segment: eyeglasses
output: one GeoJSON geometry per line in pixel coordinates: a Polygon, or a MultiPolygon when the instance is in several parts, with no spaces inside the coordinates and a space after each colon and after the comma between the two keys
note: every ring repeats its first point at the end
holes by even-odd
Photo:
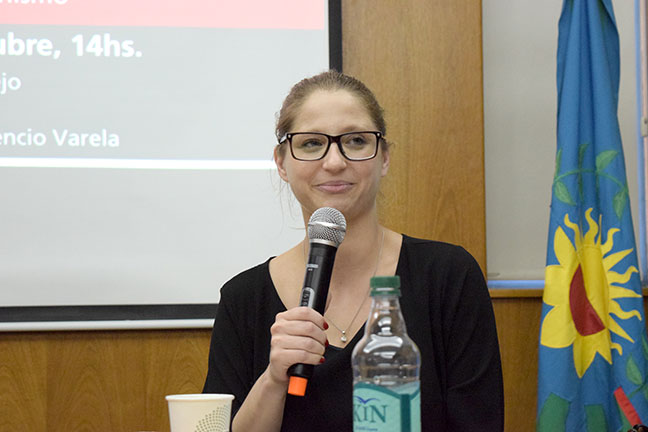
{"type": "Polygon", "coordinates": [[[324,158],[328,152],[332,142],[336,143],[342,155],[347,159],[353,161],[359,161],[371,159],[377,155],[378,147],[380,140],[383,136],[381,132],[375,131],[361,131],[359,132],[351,132],[335,136],[322,133],[308,132],[298,132],[286,134],[278,143],[281,144],[288,140],[291,153],[294,159],[302,161],[315,161],[324,158]]]}

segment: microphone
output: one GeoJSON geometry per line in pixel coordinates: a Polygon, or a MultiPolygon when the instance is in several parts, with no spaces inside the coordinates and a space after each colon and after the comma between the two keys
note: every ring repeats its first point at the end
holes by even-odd
{"type": "MultiPolygon", "coordinates": [[[[339,210],[329,207],[323,207],[316,210],[312,215],[308,223],[308,233],[310,248],[299,306],[308,306],[323,315],[325,307],[335,256],[338,247],[343,240],[346,232],[346,220],[339,210]]],[[[314,365],[299,363],[291,366],[288,371],[290,376],[288,394],[299,396],[304,396],[309,378],[312,376],[314,365]]]]}

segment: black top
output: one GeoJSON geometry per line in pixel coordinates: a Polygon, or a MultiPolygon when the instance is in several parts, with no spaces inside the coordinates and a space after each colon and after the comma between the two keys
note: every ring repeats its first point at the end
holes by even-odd
{"type": "MultiPolygon", "coordinates": [[[[404,236],[396,273],[401,279],[401,307],[409,335],[419,347],[421,354],[421,419],[423,431],[454,431],[465,430],[502,431],[504,418],[502,376],[498,342],[492,305],[481,270],[471,255],[461,247],[404,236]]],[[[203,392],[235,394],[232,410],[233,417],[257,379],[269,363],[270,329],[278,313],[286,310],[276,291],[270,276],[269,260],[238,275],[224,285],[214,324],[209,357],[209,368],[203,392]]],[[[309,381],[305,397],[287,396],[281,431],[352,431],[352,387],[351,352],[364,333],[364,325],[343,350],[330,346],[325,351],[326,362],[315,367],[314,375],[309,381]]]]}

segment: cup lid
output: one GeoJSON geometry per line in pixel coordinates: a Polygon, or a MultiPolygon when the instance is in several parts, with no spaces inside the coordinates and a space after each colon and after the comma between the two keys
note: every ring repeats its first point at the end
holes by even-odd
{"type": "Polygon", "coordinates": [[[168,401],[184,401],[217,400],[233,400],[234,396],[230,394],[208,393],[199,393],[197,394],[182,394],[168,395],[164,398],[168,401]]]}

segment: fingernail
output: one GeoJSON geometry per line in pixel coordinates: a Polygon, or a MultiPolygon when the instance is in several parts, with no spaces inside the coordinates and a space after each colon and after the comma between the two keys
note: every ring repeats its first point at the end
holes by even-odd
{"type": "Polygon", "coordinates": [[[329,346],[329,342],[327,339],[325,342],[325,347],[328,347],[329,346]]]}
{"type": "Polygon", "coordinates": [[[322,356],[319,362],[320,364],[325,362],[325,358],[323,357],[322,356]]]}
{"type": "Polygon", "coordinates": [[[328,323],[325,321],[324,324],[324,328],[326,331],[329,327],[328,323]]]}

